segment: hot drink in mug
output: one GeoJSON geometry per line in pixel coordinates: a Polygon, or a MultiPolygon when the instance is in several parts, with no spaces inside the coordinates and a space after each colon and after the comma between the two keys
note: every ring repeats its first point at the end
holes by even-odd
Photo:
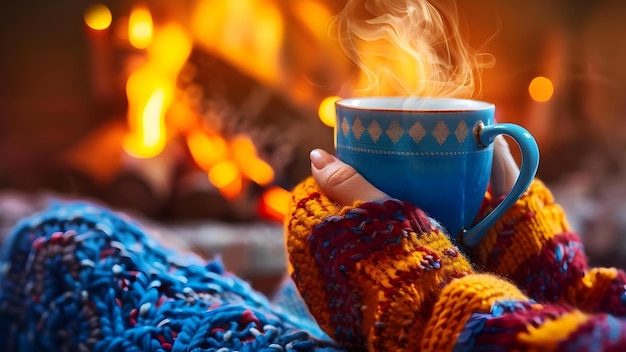
{"type": "Polygon", "coordinates": [[[365,97],[340,100],[336,104],[335,145],[338,158],[352,166],[371,183],[392,197],[411,202],[443,225],[451,236],[457,236],[461,243],[470,246],[475,245],[500,216],[520,198],[534,178],[538,167],[539,155],[537,144],[531,134],[521,126],[507,123],[494,123],[495,105],[481,101],[451,98],[395,97],[365,97]],[[519,176],[511,191],[494,210],[480,221],[476,221],[490,178],[493,153],[493,140],[500,134],[509,135],[521,148],[522,160],[519,176]]]}

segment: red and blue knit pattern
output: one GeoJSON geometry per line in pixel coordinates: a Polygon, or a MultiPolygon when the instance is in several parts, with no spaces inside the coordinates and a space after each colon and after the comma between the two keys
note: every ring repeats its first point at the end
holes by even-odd
{"type": "Polygon", "coordinates": [[[248,284],[224,271],[219,261],[203,262],[197,257],[183,257],[162,247],[147,236],[139,226],[115,213],[86,204],[70,204],[53,209],[25,220],[19,225],[4,246],[1,258],[0,295],[0,349],[7,351],[274,351],[335,351],[331,344],[315,338],[301,329],[298,318],[280,313],[261,295],[252,290],[248,284]]]}
{"type": "Polygon", "coordinates": [[[543,305],[528,301],[503,301],[494,305],[490,313],[486,314],[474,314],[470,317],[458,339],[454,349],[454,352],[477,351],[545,350],[554,351],[588,352],[622,351],[626,343],[626,320],[607,314],[586,315],[567,305],[543,305]]]}
{"type": "Polygon", "coordinates": [[[321,193],[312,192],[295,201],[295,211],[303,215],[294,218],[287,226],[289,236],[287,244],[294,270],[295,281],[303,292],[307,304],[318,312],[316,316],[325,331],[341,345],[349,349],[367,349],[373,351],[411,351],[420,349],[420,344],[440,291],[452,280],[470,274],[472,270],[471,265],[457,249],[437,224],[423,212],[408,203],[393,199],[376,202],[366,202],[335,214],[329,213],[333,207],[321,193]],[[318,285],[313,285],[311,279],[318,278],[318,285]]]}
{"type": "Polygon", "coordinates": [[[514,206],[507,213],[486,236],[484,241],[478,245],[477,261],[485,265],[488,270],[504,275],[525,291],[531,298],[539,302],[556,302],[570,304],[588,313],[605,312],[619,316],[626,316],[626,276],[623,271],[614,269],[588,268],[583,245],[579,237],[572,232],[565,218],[564,212],[554,200],[548,189],[539,181],[535,181],[527,194],[514,206]]]}
{"type": "MultiPolygon", "coordinates": [[[[376,263],[388,258],[398,258],[403,256],[406,249],[401,244],[416,230],[420,233],[430,231],[431,225],[429,218],[423,213],[397,200],[389,200],[383,203],[370,202],[349,211],[342,217],[336,216],[327,218],[315,228],[308,239],[311,250],[315,257],[331,297],[328,308],[332,312],[331,323],[335,328],[333,336],[345,345],[354,348],[365,345],[364,333],[361,328],[363,299],[358,293],[363,282],[350,275],[358,271],[357,266],[361,263],[376,263]]],[[[396,271],[397,276],[389,282],[389,288],[380,287],[383,297],[390,297],[399,286],[419,280],[420,271],[396,271]]],[[[420,264],[423,271],[441,268],[441,260],[438,254],[424,246],[414,250],[424,252],[424,260],[420,264]]],[[[383,311],[390,306],[388,302],[379,308],[383,311]]]]}
{"type": "Polygon", "coordinates": [[[468,249],[477,264],[489,273],[474,273],[465,256],[456,250],[445,234],[430,222],[422,212],[407,204],[392,200],[361,203],[353,207],[339,207],[320,192],[311,178],[296,187],[287,226],[287,244],[296,281],[322,327],[342,345],[374,351],[411,350],[499,351],[522,350],[553,351],[620,351],[626,349],[626,275],[618,269],[588,269],[581,240],[569,230],[563,213],[542,183],[535,181],[528,192],[500,219],[476,247],[468,249]]]}

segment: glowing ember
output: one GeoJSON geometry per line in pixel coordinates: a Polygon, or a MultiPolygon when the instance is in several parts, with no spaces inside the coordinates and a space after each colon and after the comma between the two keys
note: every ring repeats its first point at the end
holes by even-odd
{"type": "Polygon", "coordinates": [[[257,157],[256,149],[250,139],[245,136],[238,136],[232,140],[231,145],[234,159],[242,172],[253,181],[260,185],[266,185],[272,182],[274,178],[274,173],[272,168],[265,162],[257,157]]]}
{"type": "Polygon", "coordinates": [[[227,198],[232,198],[238,195],[242,190],[244,177],[260,185],[268,185],[274,180],[274,172],[271,166],[257,156],[256,149],[249,137],[242,135],[237,136],[228,143],[219,135],[206,133],[198,129],[188,134],[186,138],[187,144],[193,159],[200,168],[208,172],[209,181],[227,198]]]}
{"type": "Polygon", "coordinates": [[[128,29],[129,30],[128,39],[133,46],[139,49],[145,49],[150,45],[153,35],[153,23],[151,13],[146,7],[138,6],[133,9],[130,15],[128,29]]]}
{"type": "Polygon", "coordinates": [[[233,198],[240,194],[242,190],[242,177],[237,165],[233,161],[225,160],[216,164],[209,170],[208,175],[209,180],[214,186],[218,188],[221,194],[226,198],[233,198]]]}
{"type": "Polygon", "coordinates": [[[551,99],[554,91],[554,88],[551,80],[543,76],[539,76],[534,78],[531,82],[529,86],[529,93],[532,99],[538,102],[545,102],[551,99]]]}
{"type": "Polygon", "coordinates": [[[107,28],[111,25],[112,20],[112,16],[111,12],[108,7],[102,4],[94,4],[86,10],[84,16],[84,20],[87,26],[95,30],[103,30],[107,28]]]}
{"type": "Polygon", "coordinates": [[[259,207],[259,211],[264,217],[281,223],[283,222],[288,210],[288,205],[291,198],[291,193],[288,191],[280,187],[271,187],[264,192],[260,201],[259,207]]]}
{"type": "Polygon", "coordinates": [[[190,133],[187,137],[187,144],[192,157],[198,166],[203,170],[208,172],[215,164],[226,159],[228,155],[228,146],[222,137],[217,135],[210,136],[199,130],[197,130],[190,133]]]}

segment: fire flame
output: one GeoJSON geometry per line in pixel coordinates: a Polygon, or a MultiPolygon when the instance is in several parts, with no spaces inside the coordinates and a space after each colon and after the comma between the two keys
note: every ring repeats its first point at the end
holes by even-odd
{"type": "Polygon", "coordinates": [[[280,75],[278,63],[282,38],[282,19],[274,3],[263,4],[252,0],[235,0],[227,2],[204,1],[195,13],[203,16],[195,22],[196,35],[175,24],[155,27],[149,9],[141,5],[133,8],[128,19],[128,39],[130,44],[138,49],[145,49],[146,62],[129,76],[126,87],[128,102],[128,120],[129,132],[124,141],[124,147],[127,153],[138,158],[150,158],[160,154],[170,138],[177,134],[183,134],[192,159],[206,173],[209,180],[226,198],[233,198],[241,193],[244,179],[249,179],[260,185],[268,185],[274,180],[274,171],[270,165],[258,157],[256,149],[249,137],[241,135],[227,141],[208,126],[202,125],[201,120],[196,114],[175,98],[177,94],[176,80],[191,51],[193,45],[199,42],[216,50],[220,49],[220,54],[246,67],[267,83],[280,75]],[[205,31],[197,29],[198,23],[214,26],[205,31]],[[211,14],[211,20],[206,20],[206,14],[211,14]],[[253,63],[249,57],[256,57],[253,63]]]}
{"type": "MultiPolygon", "coordinates": [[[[147,158],[159,155],[173,136],[182,136],[195,163],[206,173],[209,180],[226,198],[236,197],[242,190],[246,179],[263,186],[271,184],[275,176],[272,167],[260,158],[250,136],[240,135],[228,140],[208,126],[203,125],[200,117],[180,100],[176,84],[177,76],[195,45],[216,54],[265,85],[276,87],[290,80],[283,70],[286,10],[301,20],[303,27],[318,37],[329,35],[324,25],[332,18],[329,9],[313,1],[306,1],[285,5],[276,0],[233,0],[225,1],[199,0],[191,7],[193,11],[184,28],[173,24],[163,25],[155,23],[148,7],[135,6],[127,19],[127,41],[145,55],[145,63],[129,76],[126,87],[129,105],[128,112],[129,132],[124,142],[125,151],[137,157],[147,158]]],[[[435,4],[422,0],[347,0],[347,4],[333,21],[333,30],[343,51],[360,69],[360,77],[354,83],[355,91],[342,90],[343,95],[406,95],[472,97],[480,87],[480,69],[493,64],[493,57],[472,50],[461,34],[456,6],[453,0],[442,0],[435,4]]],[[[285,210],[286,190],[273,189],[264,194],[263,202],[275,217],[285,210]]],[[[340,98],[332,95],[319,104],[319,118],[328,126],[334,125],[334,102],[340,98]]]]}
{"type": "Polygon", "coordinates": [[[241,135],[234,138],[231,143],[231,148],[233,151],[233,159],[240,168],[241,172],[256,183],[263,186],[268,184],[273,181],[274,177],[273,168],[257,156],[257,153],[253,143],[247,136],[241,135]]]}
{"type": "Polygon", "coordinates": [[[173,24],[169,24],[155,30],[155,34],[147,50],[147,62],[141,67],[131,74],[127,81],[126,87],[128,102],[128,110],[129,132],[124,144],[124,148],[130,155],[140,158],[151,158],[161,153],[167,142],[167,134],[165,122],[165,116],[174,98],[176,90],[176,78],[190,53],[192,44],[180,26],[173,24]]]}
{"type": "Polygon", "coordinates": [[[148,8],[144,6],[138,6],[132,9],[129,19],[128,30],[128,38],[132,46],[138,49],[145,49],[150,45],[153,35],[153,25],[152,16],[148,8]]]}
{"type": "MultiPolygon", "coordinates": [[[[146,102],[140,115],[135,122],[135,124],[141,126],[136,132],[127,136],[124,147],[129,154],[139,158],[150,158],[159,154],[165,146],[166,138],[165,127],[163,113],[165,102],[165,88],[161,87],[156,87],[146,102]]],[[[128,96],[135,94],[131,91],[135,89],[132,85],[131,80],[129,80],[128,96]]]]}
{"type": "Polygon", "coordinates": [[[230,160],[223,160],[211,167],[208,174],[208,177],[211,183],[220,190],[221,194],[226,198],[233,198],[240,194],[242,189],[242,176],[237,164],[230,160]]]}
{"type": "Polygon", "coordinates": [[[257,151],[249,137],[241,135],[235,137],[229,142],[217,134],[197,129],[187,135],[186,142],[193,159],[200,168],[208,173],[209,180],[226,198],[234,198],[242,191],[243,176],[262,186],[270,184],[274,179],[274,172],[271,166],[257,156],[257,151]]]}
{"type": "Polygon", "coordinates": [[[276,86],[282,78],[280,60],[283,41],[284,23],[280,10],[276,2],[271,0],[234,0],[222,1],[204,0],[199,2],[191,20],[191,31],[198,44],[212,52],[217,53],[244,72],[253,76],[261,82],[271,86],[276,86]],[[211,14],[209,19],[206,14],[211,14]]]}
{"type": "Polygon", "coordinates": [[[212,136],[200,130],[195,130],[188,134],[186,139],[189,150],[196,164],[204,171],[209,172],[215,164],[228,158],[228,147],[226,141],[221,136],[217,135],[212,136]]]}
{"type": "MultiPolygon", "coordinates": [[[[149,9],[143,6],[134,6],[128,18],[128,42],[143,52],[147,61],[130,75],[127,82],[129,132],[124,145],[129,154],[143,158],[158,156],[172,137],[183,136],[194,162],[207,174],[209,180],[227,197],[232,198],[240,193],[246,179],[263,186],[271,184],[275,177],[273,168],[258,156],[257,151],[249,136],[240,135],[228,140],[202,123],[202,119],[178,100],[176,80],[194,45],[216,54],[265,85],[275,87],[290,81],[283,70],[286,10],[303,18],[302,26],[315,35],[326,36],[325,24],[330,20],[331,11],[310,1],[287,6],[276,0],[236,0],[224,1],[200,0],[193,5],[187,27],[155,24],[149,9]]],[[[460,33],[457,9],[454,1],[446,0],[433,4],[423,0],[348,0],[346,5],[334,20],[334,31],[344,52],[360,69],[360,75],[354,84],[357,90],[342,94],[361,95],[410,95],[472,97],[480,85],[476,73],[493,62],[493,58],[472,50],[460,33]]],[[[340,97],[332,96],[323,100],[319,106],[320,119],[328,126],[334,125],[334,103],[340,97]]]]}

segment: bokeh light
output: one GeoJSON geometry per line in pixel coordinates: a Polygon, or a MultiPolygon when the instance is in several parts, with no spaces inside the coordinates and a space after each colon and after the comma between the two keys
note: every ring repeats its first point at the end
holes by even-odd
{"type": "Polygon", "coordinates": [[[335,103],[342,98],[335,96],[331,96],[324,99],[320,104],[318,111],[319,117],[322,122],[326,125],[330,127],[334,127],[335,123],[335,118],[336,114],[335,109],[335,103]]]}
{"type": "Polygon", "coordinates": [[[267,189],[263,194],[260,200],[260,206],[259,211],[261,215],[270,220],[273,220],[282,224],[288,211],[288,207],[292,194],[288,191],[278,186],[274,186],[267,189]]]}
{"type": "Polygon", "coordinates": [[[108,7],[102,4],[94,4],[87,9],[84,14],[84,20],[87,26],[95,30],[103,30],[107,28],[111,25],[112,19],[112,14],[108,7]]]}
{"type": "Polygon", "coordinates": [[[538,102],[544,102],[550,100],[554,92],[553,84],[551,80],[543,76],[539,76],[534,78],[531,82],[529,86],[529,93],[532,99],[538,102]]]}
{"type": "Polygon", "coordinates": [[[239,174],[239,170],[236,164],[229,160],[225,160],[220,162],[213,166],[209,172],[208,177],[212,184],[218,188],[222,188],[227,186],[231,183],[237,178],[239,174]]]}
{"type": "Polygon", "coordinates": [[[128,29],[129,31],[128,35],[130,43],[136,48],[141,49],[145,49],[151,44],[153,35],[153,22],[151,13],[146,7],[138,6],[132,10],[129,19],[128,29]]]}

